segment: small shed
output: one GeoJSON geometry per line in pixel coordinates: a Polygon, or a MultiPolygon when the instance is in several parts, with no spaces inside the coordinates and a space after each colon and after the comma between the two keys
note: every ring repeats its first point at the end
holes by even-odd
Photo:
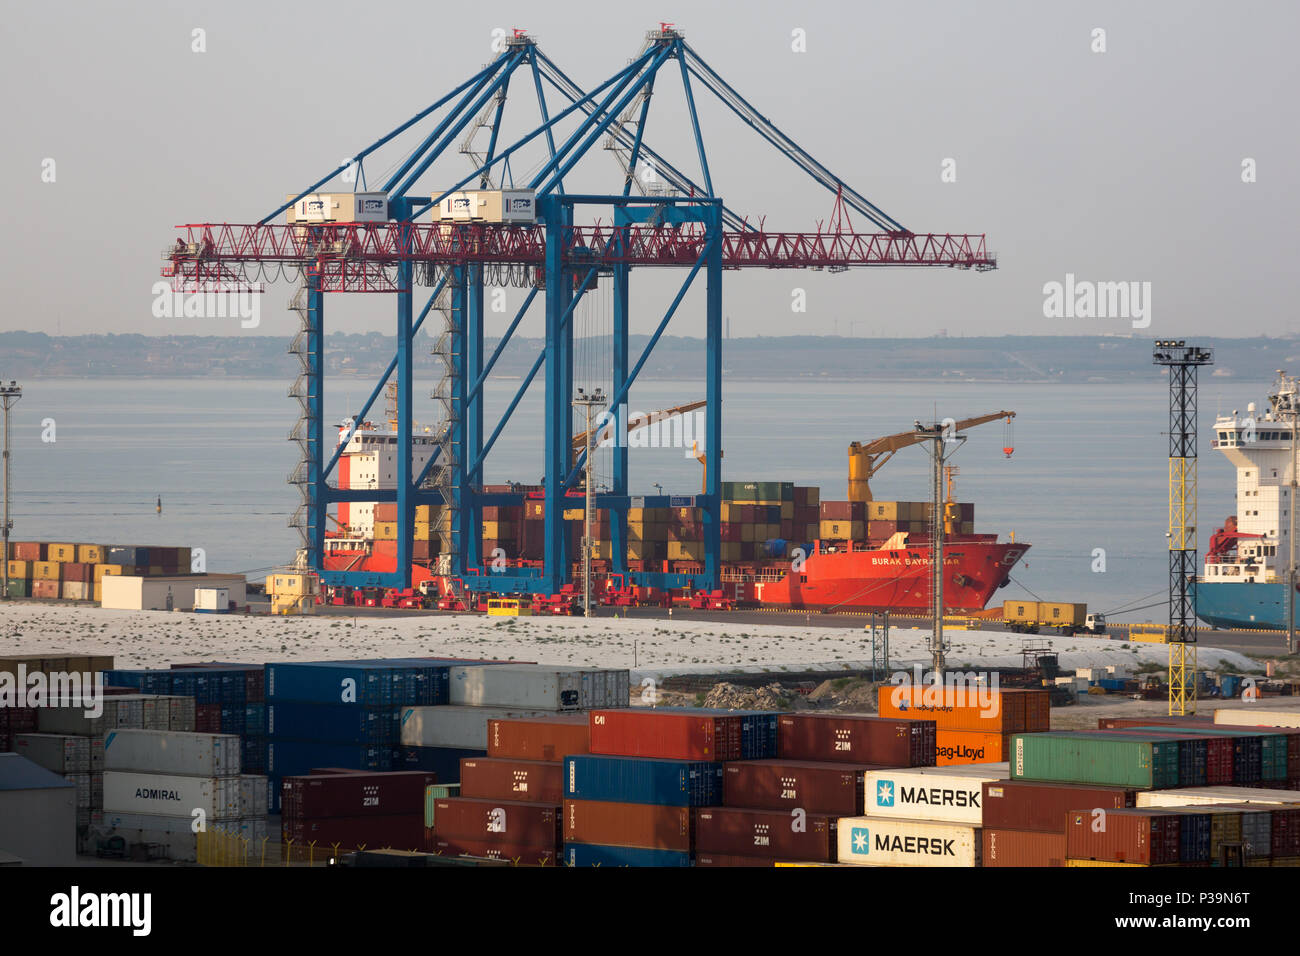
{"type": "Polygon", "coordinates": [[[0,855],[11,854],[34,866],[62,866],[75,864],[76,848],[76,789],[73,783],[16,753],[0,753],[0,855]]]}

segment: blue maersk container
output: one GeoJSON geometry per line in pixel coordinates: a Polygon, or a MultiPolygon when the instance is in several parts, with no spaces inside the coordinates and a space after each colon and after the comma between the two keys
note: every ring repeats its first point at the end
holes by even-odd
{"type": "Polygon", "coordinates": [[[564,849],[564,860],[569,867],[599,866],[632,867],[691,867],[691,854],[687,851],[616,846],[566,843],[564,849]]]}
{"type": "Polygon", "coordinates": [[[278,701],[268,703],[266,710],[266,726],[268,735],[275,738],[312,739],[373,745],[396,746],[400,740],[399,708],[368,708],[345,704],[320,704],[278,701]]]}
{"type": "Polygon", "coordinates": [[[723,762],[594,755],[566,756],[564,766],[566,798],[571,799],[698,807],[721,805],[723,762]]]}

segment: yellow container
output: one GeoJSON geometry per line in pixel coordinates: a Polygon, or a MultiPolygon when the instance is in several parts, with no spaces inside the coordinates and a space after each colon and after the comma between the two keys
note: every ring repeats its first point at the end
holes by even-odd
{"type": "Polygon", "coordinates": [[[1066,859],[1066,867],[1143,867],[1148,865],[1146,864],[1136,863],[1073,859],[1066,859]]]}
{"type": "Polygon", "coordinates": [[[669,541],[668,546],[668,559],[679,561],[701,561],[704,557],[703,543],[697,542],[669,541]]]}
{"type": "MultiPolygon", "coordinates": [[[[819,535],[822,539],[839,540],[859,540],[865,537],[864,521],[831,521],[825,520],[820,522],[819,535]]],[[[768,533],[767,537],[775,536],[768,533]]]]}
{"type": "Polygon", "coordinates": [[[415,510],[414,519],[417,524],[422,523],[428,523],[432,520],[431,515],[431,505],[416,505],[415,510]]]}
{"type": "Polygon", "coordinates": [[[97,564],[105,561],[105,547],[98,545],[88,545],[84,544],[77,547],[77,561],[81,563],[97,564]]]}
{"type": "Polygon", "coordinates": [[[32,562],[32,580],[51,580],[58,581],[60,578],[60,570],[58,562],[50,561],[42,561],[38,562],[32,562]]]}
{"type": "Polygon", "coordinates": [[[790,520],[794,518],[794,505],[793,501],[787,501],[781,503],[781,516],[782,520],[790,520]]]}
{"type": "Polygon", "coordinates": [[[374,527],[374,538],[377,540],[397,540],[397,522],[375,522],[374,527]]]}
{"type": "Polygon", "coordinates": [[[627,512],[627,519],[629,524],[636,522],[639,523],[645,521],[645,512],[649,509],[641,508],[629,508],[627,512]]]}
{"type": "Polygon", "coordinates": [[[486,539],[494,539],[498,540],[511,538],[513,531],[511,522],[505,521],[484,521],[482,524],[482,537],[486,539]]]}
{"type": "Polygon", "coordinates": [[[429,522],[417,520],[414,524],[414,539],[422,541],[427,540],[431,534],[431,526],[429,522]]]}
{"type": "Polygon", "coordinates": [[[165,568],[160,565],[158,566],[149,566],[147,573],[147,576],[154,577],[160,577],[166,574],[165,568]]]}
{"type": "Polygon", "coordinates": [[[895,521],[900,520],[900,503],[891,501],[872,501],[867,504],[868,520],[876,520],[895,521]]]}
{"type": "Polygon", "coordinates": [[[92,600],[96,602],[102,602],[102,581],[95,581],[92,586],[93,591],[92,594],[92,600]]]}
{"type": "Polygon", "coordinates": [[[585,509],[579,508],[577,509],[566,509],[563,513],[563,520],[568,521],[579,521],[584,520],[585,514],[585,509]]]}
{"type": "Polygon", "coordinates": [[[52,543],[47,546],[47,557],[49,561],[65,563],[72,562],[76,562],[76,544],[66,544],[52,543]]]}
{"type": "Polygon", "coordinates": [[[93,580],[97,582],[101,580],[105,576],[121,576],[124,572],[124,565],[101,563],[95,565],[93,571],[93,580]]]}
{"type": "Polygon", "coordinates": [[[720,559],[727,562],[739,561],[741,558],[741,542],[722,542],[720,545],[720,559]]]}
{"type": "Polygon", "coordinates": [[[24,560],[9,560],[7,563],[9,577],[25,579],[29,577],[30,569],[29,562],[24,560]]]}

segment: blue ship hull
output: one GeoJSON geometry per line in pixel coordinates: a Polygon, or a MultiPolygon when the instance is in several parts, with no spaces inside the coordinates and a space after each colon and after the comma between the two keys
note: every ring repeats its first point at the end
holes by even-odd
{"type": "MultiPolygon", "coordinates": [[[[1257,628],[1286,630],[1287,599],[1286,585],[1281,583],[1253,583],[1197,582],[1194,586],[1198,618],[1215,627],[1228,628],[1257,628]]],[[[1300,606],[1300,594],[1296,603],[1300,606]]]]}

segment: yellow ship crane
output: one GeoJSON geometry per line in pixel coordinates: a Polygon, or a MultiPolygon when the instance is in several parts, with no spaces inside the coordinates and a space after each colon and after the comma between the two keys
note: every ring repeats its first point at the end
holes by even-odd
{"type": "MultiPolygon", "coordinates": [[[[885,463],[898,451],[926,440],[925,433],[913,430],[871,440],[865,443],[853,442],[848,449],[849,466],[848,489],[848,500],[867,502],[873,500],[869,482],[885,463]]],[[[954,435],[965,429],[1000,419],[1004,420],[1009,426],[1016,413],[1004,410],[998,412],[956,421],[950,428],[954,435]]]]}
{"type": "MultiPolygon", "coordinates": [[[[707,401],[695,401],[681,405],[649,413],[643,416],[629,417],[626,424],[628,434],[638,429],[657,424],[665,420],[694,411],[705,406],[707,401]]],[[[590,432],[584,431],[573,436],[572,441],[573,462],[586,448],[590,432]]],[[[597,433],[595,437],[597,448],[601,441],[612,438],[613,422],[607,422],[603,425],[591,430],[597,433]]],[[[704,459],[702,455],[699,460],[703,463],[704,459]]]]}

